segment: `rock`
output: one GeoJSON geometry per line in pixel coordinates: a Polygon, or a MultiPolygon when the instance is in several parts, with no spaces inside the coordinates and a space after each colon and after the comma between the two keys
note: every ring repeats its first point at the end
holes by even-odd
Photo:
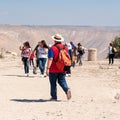
{"type": "Polygon", "coordinates": [[[120,98],[120,93],[118,93],[113,97],[117,100],[119,100],[120,98]]]}
{"type": "Polygon", "coordinates": [[[14,56],[17,56],[17,53],[10,51],[6,51],[7,54],[10,54],[14,56]]]}

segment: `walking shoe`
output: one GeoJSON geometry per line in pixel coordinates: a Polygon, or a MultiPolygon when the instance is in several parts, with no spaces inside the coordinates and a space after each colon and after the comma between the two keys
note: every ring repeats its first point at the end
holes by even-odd
{"type": "Polygon", "coordinates": [[[50,101],[57,101],[57,99],[51,98],[50,97],[50,101]]]}
{"type": "Polygon", "coordinates": [[[27,73],[26,72],[24,76],[27,77],[27,73]]]}
{"type": "Polygon", "coordinates": [[[68,74],[69,77],[71,77],[71,74],[68,74]]]}
{"type": "Polygon", "coordinates": [[[66,74],[66,77],[68,77],[68,74],[66,74]]]}
{"type": "Polygon", "coordinates": [[[45,75],[41,74],[40,77],[43,78],[44,76],[45,75]]]}
{"type": "Polygon", "coordinates": [[[71,98],[71,90],[69,88],[66,94],[68,100],[72,99],[71,98]]]}

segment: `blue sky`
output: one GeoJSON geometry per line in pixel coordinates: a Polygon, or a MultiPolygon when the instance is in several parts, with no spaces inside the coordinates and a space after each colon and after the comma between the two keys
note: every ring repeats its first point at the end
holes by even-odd
{"type": "Polygon", "coordinates": [[[86,25],[95,26],[120,26],[120,0],[0,0],[0,24],[6,24],[25,25],[73,25],[88,26],[86,25]]]}

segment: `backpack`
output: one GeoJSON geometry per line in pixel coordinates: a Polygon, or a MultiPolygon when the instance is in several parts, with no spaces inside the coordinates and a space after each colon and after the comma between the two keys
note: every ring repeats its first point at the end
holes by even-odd
{"type": "Polygon", "coordinates": [[[114,54],[117,53],[117,49],[114,47],[113,46],[112,51],[114,54]]]}
{"type": "Polygon", "coordinates": [[[65,49],[65,45],[64,48],[60,48],[59,46],[55,45],[55,46],[59,51],[59,52],[58,56],[56,60],[54,60],[58,69],[62,71],[67,71],[68,69],[71,65],[71,61],[70,57],[68,53],[65,49]]]}
{"type": "Polygon", "coordinates": [[[83,49],[78,49],[79,54],[81,55],[85,54],[85,50],[83,49]]]}

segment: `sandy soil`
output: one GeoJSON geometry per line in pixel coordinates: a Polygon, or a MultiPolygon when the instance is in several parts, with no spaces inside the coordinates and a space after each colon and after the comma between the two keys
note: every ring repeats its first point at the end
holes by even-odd
{"type": "Polygon", "coordinates": [[[19,58],[15,58],[11,59],[8,59],[0,59],[0,120],[120,120],[120,60],[116,60],[114,65],[109,66],[107,60],[92,62],[84,61],[84,65],[80,66],[76,65],[74,69],[72,67],[72,76],[66,78],[70,88],[72,92],[72,99],[68,102],[65,95],[61,88],[58,86],[58,102],[49,101],[50,96],[49,93],[49,82],[48,77],[44,78],[40,78],[39,71],[37,75],[32,75],[32,67],[30,70],[30,77],[24,77],[23,66],[19,58]]]}

